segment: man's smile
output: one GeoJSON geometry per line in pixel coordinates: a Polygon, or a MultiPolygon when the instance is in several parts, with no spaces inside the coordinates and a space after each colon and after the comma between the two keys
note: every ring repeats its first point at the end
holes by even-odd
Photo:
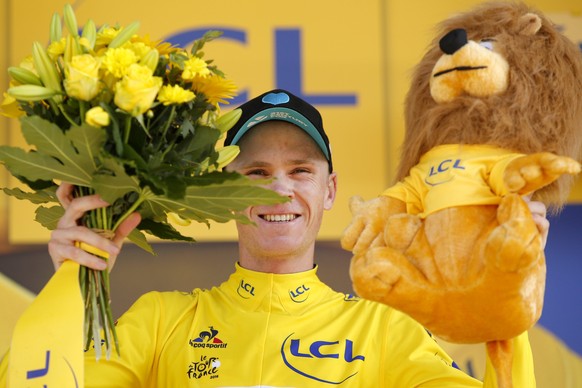
{"type": "Polygon", "coordinates": [[[288,214],[269,214],[259,215],[260,218],[268,222],[289,222],[295,220],[300,215],[290,213],[288,214]]]}

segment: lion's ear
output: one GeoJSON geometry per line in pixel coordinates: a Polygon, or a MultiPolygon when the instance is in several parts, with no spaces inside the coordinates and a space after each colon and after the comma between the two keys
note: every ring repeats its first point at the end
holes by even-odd
{"type": "Polygon", "coordinates": [[[537,15],[533,13],[527,13],[519,18],[519,24],[518,31],[523,35],[529,36],[533,35],[537,33],[541,27],[542,23],[541,18],[537,15]]]}

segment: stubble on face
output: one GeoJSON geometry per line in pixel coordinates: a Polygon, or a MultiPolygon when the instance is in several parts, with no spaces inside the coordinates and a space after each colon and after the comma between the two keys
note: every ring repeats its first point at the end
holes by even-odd
{"type": "MultiPolygon", "coordinates": [[[[272,179],[267,187],[290,198],[289,202],[276,205],[251,207],[244,212],[256,225],[237,224],[241,265],[264,268],[273,266],[275,262],[286,263],[286,267],[304,270],[312,267],[315,240],[319,231],[324,210],[331,208],[335,194],[335,174],[330,176],[327,162],[321,151],[309,135],[292,124],[279,121],[271,121],[256,126],[244,136],[239,144],[242,151],[228,168],[254,179],[272,179]]],[[[270,268],[267,272],[280,272],[270,268]]]]}

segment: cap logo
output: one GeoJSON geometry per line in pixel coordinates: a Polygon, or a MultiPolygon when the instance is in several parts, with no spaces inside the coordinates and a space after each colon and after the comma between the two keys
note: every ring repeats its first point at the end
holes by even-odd
{"type": "Polygon", "coordinates": [[[262,102],[274,105],[277,105],[286,103],[290,101],[290,97],[285,93],[281,92],[279,93],[270,93],[266,95],[262,98],[262,102]]]}

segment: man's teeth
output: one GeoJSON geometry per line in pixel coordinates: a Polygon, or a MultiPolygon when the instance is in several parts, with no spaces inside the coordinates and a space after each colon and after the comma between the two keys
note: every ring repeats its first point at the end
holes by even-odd
{"type": "Polygon", "coordinates": [[[294,220],[294,219],[298,217],[294,214],[279,214],[275,215],[266,215],[262,216],[262,218],[269,222],[286,222],[294,220]]]}

